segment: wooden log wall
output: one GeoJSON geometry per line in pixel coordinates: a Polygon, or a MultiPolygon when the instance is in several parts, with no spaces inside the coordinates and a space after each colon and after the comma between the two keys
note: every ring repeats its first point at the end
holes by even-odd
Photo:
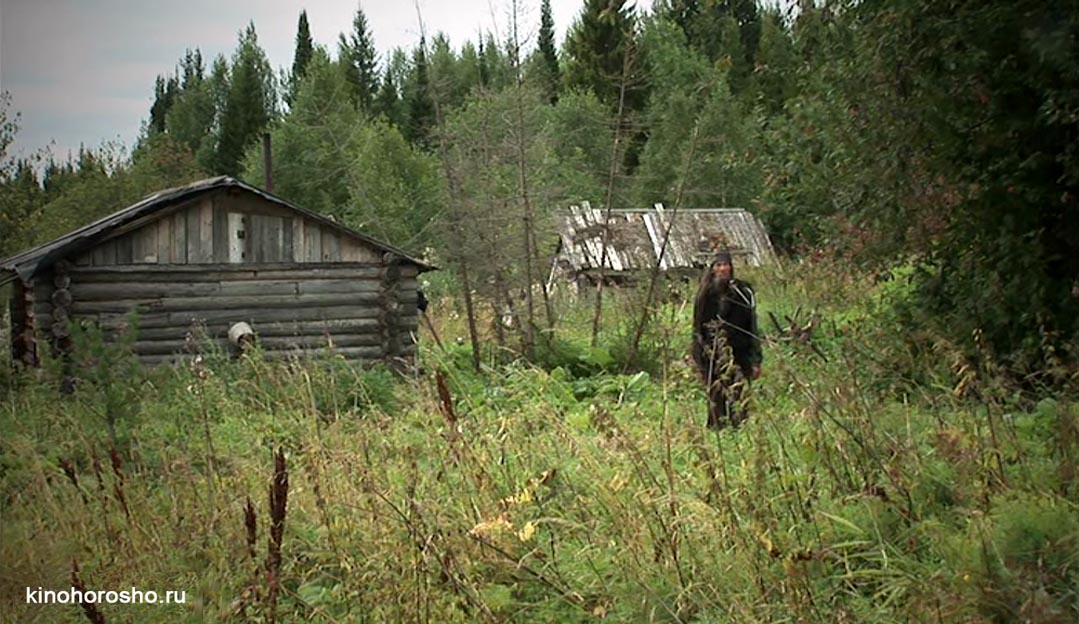
{"type": "MultiPolygon", "coordinates": [[[[379,310],[380,343],[384,357],[390,362],[401,355],[401,343],[399,335],[400,298],[399,293],[401,281],[401,268],[391,254],[387,254],[386,262],[381,273],[377,303],[379,310]]],[[[416,311],[416,303],[413,299],[412,309],[416,311]]]]}
{"type": "Polygon", "coordinates": [[[32,283],[28,284],[18,278],[13,284],[13,291],[10,303],[11,313],[11,353],[13,362],[29,366],[34,366],[38,363],[35,332],[36,315],[34,309],[34,291],[32,283]]]}
{"type": "Polygon", "coordinates": [[[123,227],[115,235],[76,257],[73,263],[83,267],[198,264],[243,264],[289,262],[305,263],[354,262],[378,263],[382,252],[332,227],[307,218],[289,209],[246,192],[220,191],[183,205],[166,214],[156,214],[123,227]]]}
{"type": "Polygon", "coordinates": [[[233,323],[244,321],[252,326],[269,357],[280,357],[300,351],[313,352],[332,346],[335,352],[351,359],[374,360],[389,357],[412,357],[415,353],[415,344],[400,345],[399,337],[415,331],[418,325],[417,298],[417,266],[403,264],[391,271],[375,263],[342,263],[299,265],[286,263],[255,267],[226,264],[163,266],[141,265],[102,267],[72,267],[62,276],[56,274],[35,281],[34,298],[38,332],[50,332],[56,339],[66,332],[58,324],[92,319],[113,335],[129,327],[132,312],[137,312],[135,352],[145,364],[170,360],[190,347],[186,338],[195,326],[204,325],[207,336],[227,351],[227,330],[233,323]],[[386,301],[397,302],[392,315],[387,315],[386,301]],[[386,274],[397,276],[388,282],[386,274]]]}

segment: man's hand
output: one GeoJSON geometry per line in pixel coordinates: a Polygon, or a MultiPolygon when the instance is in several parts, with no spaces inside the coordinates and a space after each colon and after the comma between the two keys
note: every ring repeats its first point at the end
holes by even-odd
{"type": "Polygon", "coordinates": [[[761,375],[761,367],[759,364],[753,366],[751,372],[751,378],[754,380],[759,379],[761,375]]]}

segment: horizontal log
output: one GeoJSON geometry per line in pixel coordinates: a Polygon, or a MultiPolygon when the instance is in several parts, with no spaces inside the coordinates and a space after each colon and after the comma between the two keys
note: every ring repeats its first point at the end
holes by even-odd
{"type": "MultiPolygon", "coordinates": [[[[374,360],[381,359],[383,356],[381,347],[346,347],[329,350],[324,349],[301,351],[294,351],[290,353],[287,351],[266,351],[265,356],[269,359],[276,359],[294,354],[304,357],[314,357],[343,356],[347,359],[357,359],[374,360]]],[[[404,348],[401,355],[409,355],[404,348]]]]}
{"type": "MultiPolygon", "coordinates": [[[[243,310],[198,310],[182,312],[164,312],[141,314],[137,320],[137,326],[141,329],[151,329],[175,327],[187,332],[195,321],[210,326],[246,321],[254,327],[263,323],[307,321],[341,318],[376,318],[378,310],[373,308],[350,306],[338,307],[285,309],[243,310]]],[[[103,313],[96,315],[97,322],[107,329],[117,329],[128,325],[131,317],[125,313],[103,313]]]]}
{"type": "Polygon", "coordinates": [[[231,281],[219,281],[219,294],[224,296],[263,295],[294,295],[299,294],[299,288],[296,280],[267,280],[257,279],[255,280],[231,281]]]}
{"type": "Polygon", "coordinates": [[[380,346],[381,338],[376,332],[367,334],[346,334],[330,336],[322,335],[287,336],[266,337],[260,336],[257,343],[267,350],[275,350],[300,348],[304,349],[323,348],[331,345],[335,348],[370,346],[380,346]]]}
{"type": "MultiPolygon", "coordinates": [[[[259,279],[212,282],[193,282],[183,281],[184,276],[176,276],[176,281],[155,281],[149,282],[127,281],[105,282],[80,282],[73,284],[70,290],[75,299],[81,301],[105,301],[119,299],[197,296],[238,295],[323,294],[378,292],[382,290],[383,284],[375,278],[350,279],[346,278],[326,279],[314,279],[296,278],[289,280],[263,280],[259,279]]],[[[417,287],[416,280],[404,280],[398,286],[399,292],[407,292],[417,287]]]]}
{"type": "Polygon", "coordinates": [[[207,323],[226,321],[230,322],[245,321],[256,328],[263,323],[330,319],[337,318],[377,318],[378,310],[372,307],[351,305],[347,306],[243,310],[211,310],[192,312],[176,312],[167,314],[169,323],[174,324],[190,325],[193,320],[200,319],[207,323]]]}
{"type": "Polygon", "coordinates": [[[381,265],[370,263],[343,263],[285,263],[184,265],[176,264],[138,265],[102,267],[73,267],[70,271],[74,281],[86,282],[91,281],[158,281],[175,278],[185,281],[204,281],[266,279],[295,279],[299,276],[314,279],[337,278],[380,278],[384,269],[381,265]]]}
{"type": "MultiPolygon", "coordinates": [[[[366,360],[377,360],[384,355],[380,344],[336,344],[331,348],[324,343],[314,343],[306,345],[282,341],[269,344],[262,343],[263,356],[269,360],[277,360],[284,357],[326,357],[340,354],[348,358],[366,358],[366,360]]],[[[193,357],[195,353],[190,352],[184,342],[155,341],[157,342],[136,343],[134,350],[140,361],[157,363],[193,357]]],[[[415,345],[404,345],[397,354],[403,356],[415,355],[415,345]]],[[[229,352],[223,344],[222,350],[229,352]]]]}
{"type": "MultiPolygon", "coordinates": [[[[374,279],[366,280],[304,280],[298,282],[300,294],[358,293],[363,292],[379,292],[383,290],[382,282],[374,279]]],[[[417,285],[415,280],[403,281],[398,287],[399,291],[415,290],[417,285]]]]}
{"type": "MultiPolygon", "coordinates": [[[[265,350],[300,350],[326,348],[331,344],[336,348],[371,346],[379,346],[382,338],[376,334],[350,335],[335,336],[329,339],[325,336],[286,336],[259,338],[258,344],[265,350]]],[[[133,345],[133,351],[140,355],[157,355],[162,354],[196,352],[203,346],[196,340],[189,342],[184,339],[174,339],[172,340],[138,340],[133,345]]],[[[227,351],[231,349],[227,341],[220,339],[210,339],[222,349],[227,351]]]]}
{"type": "MultiPolygon", "coordinates": [[[[119,299],[103,301],[75,301],[70,308],[73,314],[120,313],[135,309],[141,313],[184,311],[204,309],[213,310],[246,309],[275,309],[279,308],[294,309],[309,307],[323,307],[349,305],[361,307],[377,306],[381,300],[379,293],[348,293],[344,294],[305,295],[262,295],[195,297],[166,297],[151,299],[119,299]]],[[[402,305],[415,304],[415,293],[402,293],[398,299],[402,305]]]]}
{"type": "Polygon", "coordinates": [[[112,282],[87,282],[79,280],[73,283],[70,289],[75,300],[80,301],[95,301],[147,297],[178,296],[206,296],[215,295],[220,292],[220,285],[212,282],[199,282],[193,283],[181,281],[169,282],[157,282],[147,283],[134,281],[112,282]]]}
{"type": "MultiPolygon", "coordinates": [[[[369,364],[381,361],[383,357],[380,347],[351,347],[332,350],[312,350],[308,351],[290,350],[278,350],[264,351],[263,357],[268,361],[275,361],[299,359],[323,358],[339,356],[359,364],[369,364]]],[[[177,363],[188,364],[195,356],[191,354],[158,354],[156,355],[139,355],[138,360],[145,366],[154,366],[177,363]]],[[[405,352],[400,357],[410,358],[415,354],[405,352]]]]}
{"type": "MultiPolygon", "coordinates": [[[[338,319],[297,322],[285,322],[263,323],[254,328],[258,336],[286,336],[301,335],[320,336],[327,333],[331,335],[358,334],[368,332],[378,332],[379,322],[373,318],[357,318],[355,319],[338,319]]],[[[178,339],[186,335],[190,327],[173,327],[149,328],[139,327],[137,335],[140,340],[178,339]]],[[[211,337],[224,338],[231,324],[227,322],[220,322],[205,326],[206,334],[211,337]]]]}

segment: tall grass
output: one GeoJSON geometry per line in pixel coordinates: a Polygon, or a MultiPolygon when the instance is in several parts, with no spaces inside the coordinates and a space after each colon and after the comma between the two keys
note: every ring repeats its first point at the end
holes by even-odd
{"type": "Polygon", "coordinates": [[[465,329],[443,301],[435,319],[449,350],[421,349],[421,375],[399,377],[380,369],[361,370],[339,360],[287,363],[219,358],[109,381],[107,371],[62,397],[50,370],[12,373],[2,408],[0,598],[5,620],[74,623],[87,617],[77,605],[24,605],[24,587],[68,588],[74,560],[93,588],[187,589],[185,605],[99,605],[105,621],[548,622],[608,620],[631,622],[1073,622],[1079,614],[1079,486],[1079,403],[1062,395],[1019,393],[978,362],[964,361],[942,341],[913,344],[893,332],[870,280],[821,265],[750,274],[765,310],[782,318],[815,307],[823,320],[809,346],[772,331],[767,338],[765,375],[753,388],[750,420],[737,431],[705,430],[705,398],[685,357],[690,331],[684,291],[654,313],[640,372],[622,373],[617,359],[634,293],[605,326],[598,351],[588,348],[587,304],[560,303],[562,319],[537,367],[494,349],[476,374],[462,345],[452,346],[465,329]],[[119,383],[139,401],[110,434],[100,410],[118,394],[95,391],[93,383],[119,383]],[[280,488],[287,463],[287,507],[280,488]]]}

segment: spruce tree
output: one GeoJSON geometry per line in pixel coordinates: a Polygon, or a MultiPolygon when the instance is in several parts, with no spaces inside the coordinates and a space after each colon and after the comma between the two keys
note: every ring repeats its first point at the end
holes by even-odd
{"type": "Polygon", "coordinates": [[[495,90],[499,90],[508,86],[513,82],[513,70],[508,55],[504,54],[495,40],[493,34],[487,33],[480,55],[483,60],[483,67],[487,73],[487,80],[486,85],[495,90]]]}
{"type": "Polygon", "coordinates": [[[233,60],[232,73],[218,137],[215,169],[217,173],[236,176],[241,173],[241,162],[247,147],[256,142],[272,117],[274,108],[273,73],[265,54],[258,44],[253,21],[241,35],[239,44],[233,60]]]}
{"type": "Polygon", "coordinates": [[[294,56],[290,78],[289,90],[286,98],[290,106],[294,101],[300,84],[306,74],[306,69],[313,52],[313,41],[311,37],[306,10],[302,10],[299,17],[294,56]]]}
{"type": "Polygon", "coordinates": [[[548,100],[552,105],[558,102],[558,89],[560,81],[560,73],[555,43],[554,25],[550,5],[550,0],[543,0],[541,6],[541,16],[540,29],[538,37],[538,52],[540,56],[542,71],[542,84],[548,100]]]}
{"type": "Polygon", "coordinates": [[[161,133],[166,131],[166,117],[175,102],[179,88],[179,83],[176,77],[172,75],[164,76],[159,75],[155,82],[155,98],[150,111],[149,133],[161,133]]]}
{"type": "Polygon", "coordinates": [[[351,36],[346,40],[343,35],[339,44],[339,61],[342,65],[351,90],[353,100],[359,109],[371,112],[378,92],[377,58],[372,34],[369,29],[362,7],[358,6],[353,21],[351,36]]]}
{"type": "Polygon", "coordinates": [[[479,42],[479,45],[477,57],[477,69],[479,84],[480,86],[485,88],[490,85],[490,70],[488,66],[484,42],[482,37],[479,42]]]}
{"type": "Polygon", "coordinates": [[[434,104],[431,96],[430,85],[425,49],[425,39],[421,36],[420,43],[414,53],[414,59],[407,97],[408,119],[405,130],[405,135],[413,144],[427,148],[431,130],[435,125],[435,117],[434,104]]]}
{"type": "Polygon", "coordinates": [[[192,154],[196,153],[211,131],[215,116],[215,109],[210,86],[207,81],[200,50],[187,50],[181,64],[182,84],[176,101],[167,114],[166,121],[167,132],[176,143],[187,147],[192,154]]]}
{"type": "Polygon", "coordinates": [[[342,33],[339,35],[337,57],[337,64],[344,81],[347,92],[353,107],[359,108],[359,96],[361,89],[359,71],[353,61],[354,56],[351,44],[348,37],[342,33]]]}
{"type": "Polygon", "coordinates": [[[641,110],[645,97],[639,50],[636,41],[636,26],[632,6],[625,0],[586,0],[581,14],[569,33],[566,43],[567,64],[565,79],[568,87],[591,91],[603,102],[613,109],[617,109],[623,82],[625,83],[625,108],[630,111],[641,110]]]}
{"type": "Polygon", "coordinates": [[[181,71],[182,81],[180,85],[182,92],[201,84],[205,77],[205,70],[200,50],[197,48],[193,50],[189,49],[185,51],[185,55],[181,62],[181,71]]]}
{"type": "Polygon", "coordinates": [[[385,117],[390,124],[399,129],[402,126],[400,97],[391,70],[387,65],[374,106],[374,113],[385,117]]]}
{"type": "Polygon", "coordinates": [[[761,28],[755,68],[750,78],[750,88],[755,98],[766,106],[766,110],[774,114],[780,113],[786,100],[793,95],[795,85],[793,79],[796,63],[794,47],[788,30],[778,10],[770,10],[761,14],[761,28]]]}
{"type": "Polygon", "coordinates": [[[472,92],[475,87],[479,86],[480,82],[479,70],[480,66],[479,61],[479,55],[475,46],[470,42],[465,42],[462,46],[458,62],[457,75],[460,89],[466,95],[472,92]]]}
{"type": "Polygon", "coordinates": [[[446,108],[454,107],[463,102],[468,89],[461,79],[460,64],[458,59],[451,47],[448,38],[442,33],[437,33],[432,41],[430,55],[428,62],[429,83],[432,95],[446,108]]]}

